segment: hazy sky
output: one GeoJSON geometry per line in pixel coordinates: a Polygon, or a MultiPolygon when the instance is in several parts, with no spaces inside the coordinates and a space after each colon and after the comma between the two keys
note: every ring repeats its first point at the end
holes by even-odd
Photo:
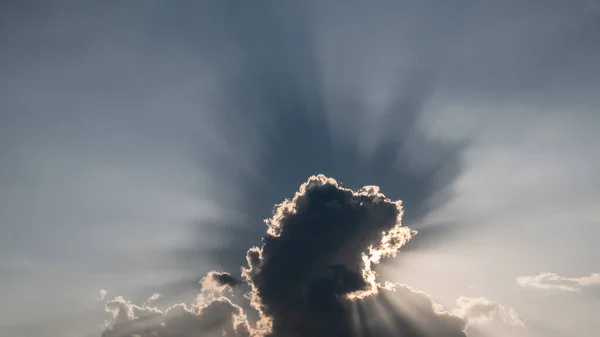
{"type": "Polygon", "coordinates": [[[472,331],[487,336],[596,337],[599,329],[600,283],[592,274],[600,272],[600,179],[597,173],[600,157],[600,4],[593,0],[413,1],[255,1],[93,1],[2,1],[0,5],[0,303],[0,335],[14,337],[64,337],[99,336],[108,317],[98,293],[105,288],[108,298],[122,295],[139,303],[156,292],[164,295],[157,303],[167,305],[193,297],[200,277],[213,268],[238,273],[248,247],[259,244],[274,204],[289,198],[310,175],[324,172],[350,187],[377,184],[387,196],[405,201],[405,224],[422,231],[399,257],[380,268],[385,277],[425,291],[451,310],[460,296],[483,297],[514,309],[528,324],[521,330],[488,323],[472,331]]]}

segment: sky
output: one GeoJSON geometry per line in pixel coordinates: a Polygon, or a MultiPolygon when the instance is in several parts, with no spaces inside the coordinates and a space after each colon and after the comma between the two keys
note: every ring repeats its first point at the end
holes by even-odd
{"type": "Polygon", "coordinates": [[[408,336],[439,336],[596,337],[600,326],[596,316],[600,305],[600,210],[600,179],[597,174],[600,157],[600,4],[593,0],[418,1],[414,0],[243,1],[142,0],[85,2],[70,0],[25,0],[0,2],[0,303],[0,335],[12,337],[121,337],[146,333],[135,330],[147,326],[161,336],[222,335],[210,330],[214,323],[244,327],[225,332],[232,336],[347,335],[350,330],[326,331],[324,327],[345,327],[352,321],[373,323],[359,336],[387,336],[379,330],[383,322],[408,336]],[[315,285],[327,263],[339,265],[363,279],[359,255],[380,244],[377,237],[355,235],[349,228],[392,230],[397,221],[416,231],[376,267],[381,290],[358,300],[347,299],[358,290],[315,285]],[[309,310],[312,290],[331,301],[315,307],[328,311],[309,310]],[[287,198],[297,213],[276,213],[287,198]],[[195,324],[195,329],[159,330],[160,323],[173,328],[195,324]],[[332,235],[336,223],[344,223],[347,229],[332,235]],[[432,331],[415,330],[414,325],[432,326],[432,331]],[[283,227],[280,236],[266,229],[283,227]]]}

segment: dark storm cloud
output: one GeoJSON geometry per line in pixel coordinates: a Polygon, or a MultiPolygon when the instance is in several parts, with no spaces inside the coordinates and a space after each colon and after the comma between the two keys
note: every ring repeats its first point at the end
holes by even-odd
{"type": "Polygon", "coordinates": [[[225,336],[306,337],[344,336],[465,337],[466,318],[447,312],[426,294],[403,285],[380,281],[374,267],[384,259],[396,256],[401,248],[417,233],[401,223],[403,211],[401,202],[388,199],[376,186],[366,186],[357,190],[345,189],[334,179],[319,175],[312,176],[298,189],[293,198],[276,205],[271,218],[265,220],[268,228],[261,247],[251,247],[247,253],[248,266],[242,269],[242,276],[252,290],[244,297],[250,300],[250,307],[258,313],[254,323],[250,323],[240,306],[222,295],[240,282],[229,274],[221,272],[211,272],[201,280],[202,288],[195,305],[191,306],[182,304],[171,307],[164,311],[146,306],[139,307],[119,297],[106,303],[106,310],[112,313],[114,322],[102,337],[141,336],[188,336],[221,334],[225,336]]]}
{"type": "Polygon", "coordinates": [[[403,210],[400,202],[395,202],[385,197],[376,186],[366,186],[356,191],[343,188],[333,179],[319,175],[312,177],[300,187],[293,199],[284,201],[275,208],[273,217],[267,220],[268,229],[262,246],[249,249],[247,257],[249,267],[243,271],[243,275],[253,288],[250,297],[253,307],[262,314],[257,329],[269,336],[352,336],[364,334],[376,336],[436,336],[441,332],[448,336],[464,336],[464,321],[457,316],[435,311],[433,302],[425,294],[416,292],[402,285],[380,284],[373,267],[384,258],[393,256],[417,233],[401,224],[403,210]],[[405,309],[421,311],[426,320],[421,322],[393,307],[390,297],[398,297],[404,300],[405,309]],[[377,323],[374,317],[382,314],[364,307],[383,305],[383,316],[390,318],[387,324],[377,323]],[[358,316],[364,316],[364,325],[359,331],[353,324],[358,316]]]}

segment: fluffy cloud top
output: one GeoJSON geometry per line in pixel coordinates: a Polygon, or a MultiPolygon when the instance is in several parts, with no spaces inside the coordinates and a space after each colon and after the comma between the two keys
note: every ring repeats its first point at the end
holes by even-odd
{"type": "Polygon", "coordinates": [[[525,327],[525,323],[515,309],[481,297],[477,298],[463,297],[461,296],[457,301],[458,308],[453,310],[453,313],[467,320],[469,324],[481,324],[486,323],[495,319],[499,319],[504,323],[512,326],[525,327]]]}
{"type": "Polygon", "coordinates": [[[531,287],[549,290],[553,289],[565,291],[580,291],[584,287],[596,285],[600,285],[600,273],[593,273],[588,276],[585,276],[577,278],[561,276],[554,273],[542,273],[536,276],[526,276],[518,277],[516,280],[518,284],[524,287],[531,287]]]}
{"type": "Polygon", "coordinates": [[[355,191],[344,188],[333,179],[320,175],[310,177],[299,189],[291,200],[286,200],[275,207],[272,218],[266,220],[267,230],[262,247],[251,247],[247,253],[248,266],[242,269],[242,281],[224,272],[211,272],[201,280],[202,289],[193,305],[178,304],[163,310],[145,305],[139,307],[120,297],[106,303],[106,311],[113,314],[113,324],[104,332],[103,337],[147,336],[162,337],[222,336],[283,337],[349,337],[353,336],[464,337],[467,320],[480,320],[496,316],[511,324],[522,324],[513,309],[482,299],[459,299],[459,309],[453,312],[446,311],[427,294],[404,285],[380,282],[374,266],[385,258],[394,256],[417,233],[401,224],[403,211],[400,201],[393,201],[385,197],[376,186],[367,186],[355,191]],[[257,319],[249,320],[241,306],[233,303],[227,295],[233,287],[246,284],[250,290],[245,296],[257,319]]]}
{"type": "Polygon", "coordinates": [[[203,336],[211,337],[234,336],[239,337],[250,336],[250,328],[242,308],[232,302],[224,296],[222,292],[231,290],[231,286],[220,284],[215,281],[215,275],[223,275],[227,273],[210,272],[201,282],[203,286],[196,300],[192,305],[176,304],[164,310],[149,306],[149,303],[159,298],[158,293],[151,296],[145,305],[139,306],[132,303],[121,297],[117,297],[105,304],[105,310],[113,315],[113,323],[103,332],[102,337],[126,337],[138,335],[140,337],[173,337],[178,336],[182,337],[203,336]]]}
{"type": "Polygon", "coordinates": [[[160,310],[156,308],[136,305],[119,297],[106,303],[106,311],[113,314],[114,324],[103,333],[101,337],[125,337],[137,335],[143,337],[205,336],[209,337],[234,336],[249,336],[249,329],[245,324],[242,309],[223,297],[219,297],[204,305],[188,306],[184,304],[178,304],[170,307],[165,310],[160,310]]]}

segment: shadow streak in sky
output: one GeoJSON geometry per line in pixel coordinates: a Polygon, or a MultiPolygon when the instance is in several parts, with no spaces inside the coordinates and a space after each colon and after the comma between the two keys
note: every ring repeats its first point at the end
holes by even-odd
{"type": "MultiPolygon", "coordinates": [[[[321,173],[334,178],[349,188],[377,184],[389,198],[403,200],[405,208],[404,223],[419,230],[419,220],[446,201],[448,188],[461,172],[461,153],[469,145],[467,141],[460,143],[441,142],[430,138],[417,126],[418,119],[435,91],[436,81],[443,69],[447,51],[462,27],[459,22],[441,25],[437,34],[447,35],[446,43],[433,47],[420,44],[410,51],[412,62],[410,74],[397,77],[392,100],[381,120],[380,141],[369,155],[359,151],[358,137],[342,143],[336,142],[331,133],[329,114],[332,109],[343,112],[349,133],[356,134],[363,126],[363,120],[371,116],[358,91],[332,95],[323,87],[309,7],[300,3],[263,1],[251,4],[225,1],[210,8],[218,27],[213,29],[220,38],[228,42],[226,46],[207,51],[208,58],[214,61],[215,68],[228,68],[230,73],[223,92],[223,112],[219,117],[229,143],[243,145],[246,141],[237,137],[236,130],[253,129],[259,137],[260,144],[255,161],[257,175],[242,173],[242,169],[219,159],[217,152],[209,166],[215,177],[229,182],[240,193],[236,213],[242,213],[241,217],[228,216],[214,221],[204,221],[197,226],[198,246],[178,251],[176,259],[192,266],[198,258],[212,257],[216,267],[235,273],[245,261],[246,249],[259,244],[266,228],[262,220],[270,216],[274,205],[291,196],[308,176],[321,173]],[[430,164],[416,168],[405,151],[414,144],[429,156],[430,164]],[[199,243],[212,236],[227,237],[229,243],[216,249],[205,249],[199,243]],[[223,50],[235,50],[235,66],[229,63],[223,50]]],[[[453,231],[443,226],[429,226],[426,231],[431,239],[442,239],[453,231]]],[[[232,201],[215,193],[216,203],[227,205],[232,201]]],[[[409,248],[418,250],[420,238],[416,237],[409,248]]]]}

